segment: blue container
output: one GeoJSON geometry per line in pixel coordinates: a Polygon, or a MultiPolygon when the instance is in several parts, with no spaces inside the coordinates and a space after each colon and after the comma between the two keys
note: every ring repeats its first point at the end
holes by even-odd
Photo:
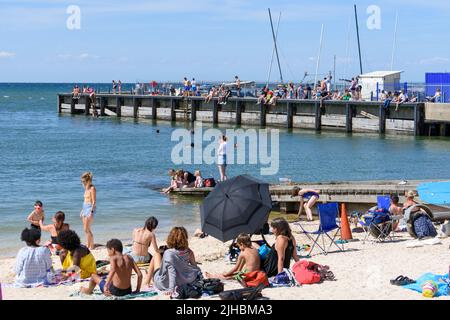
{"type": "Polygon", "coordinates": [[[434,96],[437,88],[440,88],[442,96],[443,102],[450,103],[450,73],[426,73],[425,78],[425,82],[426,86],[425,91],[426,96],[434,96]]]}

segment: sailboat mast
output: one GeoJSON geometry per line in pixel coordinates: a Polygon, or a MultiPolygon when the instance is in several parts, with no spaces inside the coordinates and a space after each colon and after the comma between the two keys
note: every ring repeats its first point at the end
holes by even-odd
{"type": "MultiPolygon", "coordinates": [[[[271,73],[273,62],[273,61],[275,54],[275,47],[274,45],[272,52],[271,62],[270,65],[268,75],[267,81],[266,85],[268,86],[269,84],[271,73]]],[[[281,18],[281,13],[280,11],[277,24],[276,33],[276,39],[278,36],[279,25],[281,18]]]]}
{"type": "Polygon", "coordinates": [[[319,71],[320,59],[321,54],[323,39],[324,25],[322,24],[321,28],[320,43],[318,56],[316,66],[315,78],[314,85],[315,87],[317,83],[318,69],[319,71]]]}
{"type": "Polygon", "coordinates": [[[359,54],[360,70],[360,74],[363,74],[362,62],[361,53],[360,41],[359,32],[359,26],[358,22],[357,9],[355,4],[354,7],[355,18],[356,26],[357,36],[358,48],[359,54]]]}
{"type": "Polygon", "coordinates": [[[398,10],[396,13],[395,26],[394,33],[393,46],[392,50],[391,65],[391,71],[393,71],[394,58],[395,56],[396,40],[398,24],[398,10]]]}
{"type": "Polygon", "coordinates": [[[271,27],[273,38],[275,49],[277,60],[280,76],[281,83],[283,84],[283,80],[281,68],[279,58],[277,47],[276,37],[275,34],[273,26],[272,19],[271,15],[270,8],[268,8],[269,15],[271,27]]]}

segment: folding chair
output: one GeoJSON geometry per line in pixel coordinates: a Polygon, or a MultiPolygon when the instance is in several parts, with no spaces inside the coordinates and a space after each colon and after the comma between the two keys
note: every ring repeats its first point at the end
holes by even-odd
{"type": "Polygon", "coordinates": [[[390,196],[387,196],[383,195],[381,196],[377,196],[377,205],[378,209],[383,209],[387,211],[389,211],[390,205],[390,196]]]}
{"type": "Polygon", "coordinates": [[[393,220],[392,220],[388,210],[384,209],[376,209],[372,208],[366,213],[361,215],[358,219],[358,225],[359,223],[365,232],[365,236],[363,240],[363,243],[368,240],[371,235],[378,242],[383,242],[387,239],[393,240],[391,234],[393,227],[393,220]]]}
{"type": "Polygon", "coordinates": [[[341,228],[336,222],[337,217],[339,216],[339,212],[338,203],[332,202],[334,203],[318,204],[317,206],[319,215],[320,223],[318,230],[313,232],[309,232],[304,229],[301,224],[297,223],[300,227],[305,235],[313,242],[313,246],[311,248],[310,255],[314,249],[316,245],[320,248],[325,255],[328,254],[329,250],[333,244],[340,250],[338,251],[344,251],[344,247],[339,245],[334,241],[341,228]],[[331,241],[330,247],[326,248],[325,241],[325,236],[329,238],[331,241]],[[332,237],[328,234],[334,230],[337,230],[332,237]],[[318,243],[320,236],[322,239],[322,245],[318,243]],[[314,238],[313,236],[317,236],[314,238]]]}

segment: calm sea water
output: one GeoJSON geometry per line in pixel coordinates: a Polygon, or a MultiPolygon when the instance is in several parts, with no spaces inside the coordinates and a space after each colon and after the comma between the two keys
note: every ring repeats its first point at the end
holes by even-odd
{"type": "MultiPolygon", "coordinates": [[[[95,119],[83,116],[58,115],[56,111],[56,93],[71,91],[72,84],[0,84],[0,256],[11,255],[23,244],[19,240],[21,230],[27,225],[26,218],[37,198],[43,202],[47,220],[58,210],[64,211],[70,224],[79,234],[83,235],[79,214],[83,199],[83,191],[79,175],[88,170],[93,172],[98,194],[98,208],[93,227],[96,242],[103,243],[113,236],[126,241],[130,239],[132,229],[143,224],[147,216],[154,215],[160,220],[159,233],[162,238],[173,225],[185,225],[191,232],[200,225],[199,201],[164,196],[157,190],[168,183],[167,169],[174,167],[170,159],[171,150],[175,143],[170,140],[172,131],[187,125],[160,121],[105,118],[95,119]]],[[[450,178],[450,140],[446,138],[417,138],[406,136],[387,136],[326,132],[318,133],[301,130],[280,130],[280,168],[278,174],[273,176],[260,176],[260,165],[230,165],[228,172],[230,176],[242,173],[249,173],[269,182],[277,182],[280,177],[288,177],[296,181],[306,181],[450,178]]],[[[215,165],[184,166],[187,170],[201,169],[205,176],[219,176],[215,165]]],[[[97,87],[108,88],[107,84],[97,87]]]]}

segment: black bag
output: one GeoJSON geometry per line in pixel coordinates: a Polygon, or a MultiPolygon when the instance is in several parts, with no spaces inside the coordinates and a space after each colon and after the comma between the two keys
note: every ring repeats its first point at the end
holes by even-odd
{"type": "Polygon", "coordinates": [[[214,178],[207,178],[205,179],[204,180],[204,186],[207,187],[215,187],[216,183],[214,178]]]}
{"type": "Polygon", "coordinates": [[[184,285],[176,287],[176,293],[173,298],[179,299],[183,299],[196,298],[194,299],[200,298],[202,294],[201,289],[191,284],[184,284],[184,285]]]}
{"type": "Polygon", "coordinates": [[[231,290],[224,291],[219,294],[220,299],[223,300],[254,300],[257,298],[262,296],[261,292],[265,287],[265,285],[261,283],[256,287],[239,289],[231,290]]]}
{"type": "Polygon", "coordinates": [[[217,294],[224,291],[224,286],[223,282],[219,279],[212,278],[210,279],[205,279],[199,280],[193,284],[194,286],[198,288],[203,292],[210,294],[217,294]]]}

